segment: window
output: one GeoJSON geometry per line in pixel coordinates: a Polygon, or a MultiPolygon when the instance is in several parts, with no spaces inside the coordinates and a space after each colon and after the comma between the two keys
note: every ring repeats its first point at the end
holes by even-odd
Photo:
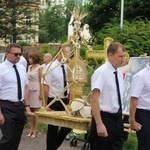
{"type": "Polygon", "coordinates": [[[26,37],[26,43],[30,44],[31,42],[31,38],[30,37],[26,37]]]}
{"type": "Polygon", "coordinates": [[[26,16],[26,25],[31,26],[31,17],[30,16],[26,16]]]}

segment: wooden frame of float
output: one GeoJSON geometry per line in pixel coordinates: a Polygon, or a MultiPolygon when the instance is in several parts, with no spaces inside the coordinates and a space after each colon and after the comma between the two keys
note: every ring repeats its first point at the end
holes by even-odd
{"type": "MultiPolygon", "coordinates": [[[[64,111],[38,111],[33,114],[29,114],[31,115],[35,115],[38,116],[39,123],[40,122],[46,124],[56,125],[56,126],[72,128],[73,129],[86,130],[90,130],[91,122],[91,118],[83,118],[79,116],[73,117],[75,116],[70,116],[64,111]]],[[[135,133],[135,131],[130,128],[130,124],[124,123],[124,131],[130,133],[135,133]]]]}
{"type": "Polygon", "coordinates": [[[86,130],[90,130],[91,120],[91,118],[84,118],[77,116],[78,117],[70,116],[64,111],[50,111],[42,112],[38,111],[40,112],[35,112],[35,115],[39,116],[38,117],[39,122],[43,123],[48,124],[64,127],[72,128],[73,129],[86,130]]]}

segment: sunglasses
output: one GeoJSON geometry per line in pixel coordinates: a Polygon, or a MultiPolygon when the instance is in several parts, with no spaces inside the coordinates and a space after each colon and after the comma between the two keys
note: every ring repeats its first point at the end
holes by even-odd
{"type": "Polygon", "coordinates": [[[17,55],[22,56],[22,53],[13,53],[9,52],[7,53],[14,54],[15,57],[19,56],[17,55]]]}

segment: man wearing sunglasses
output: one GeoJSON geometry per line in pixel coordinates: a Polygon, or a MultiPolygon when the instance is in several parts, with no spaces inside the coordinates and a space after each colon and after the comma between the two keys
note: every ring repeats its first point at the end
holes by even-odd
{"type": "Polygon", "coordinates": [[[3,150],[3,149],[8,150],[17,150],[19,145],[24,126],[26,122],[25,107],[26,109],[27,115],[30,111],[28,96],[28,80],[26,75],[26,71],[25,67],[17,62],[19,61],[21,54],[21,46],[15,43],[11,43],[13,44],[9,44],[6,48],[6,60],[2,63],[0,65],[0,126],[2,134],[2,138],[0,140],[0,149],[3,150]]]}

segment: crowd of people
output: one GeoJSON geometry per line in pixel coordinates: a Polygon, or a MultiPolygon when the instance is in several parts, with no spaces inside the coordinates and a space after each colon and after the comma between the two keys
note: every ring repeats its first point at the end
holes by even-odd
{"type": "MultiPolygon", "coordinates": [[[[6,60],[0,64],[0,126],[2,134],[0,141],[0,149],[11,150],[17,150],[20,142],[24,126],[27,122],[27,117],[30,112],[38,111],[43,105],[41,87],[42,83],[44,88],[45,102],[47,104],[54,100],[58,93],[62,92],[67,85],[66,77],[67,71],[67,61],[62,61],[63,57],[68,58],[71,51],[69,46],[61,47],[55,60],[52,63],[52,55],[49,53],[44,54],[43,59],[44,64],[40,65],[41,58],[38,52],[29,52],[27,61],[23,56],[23,47],[13,42],[6,47],[6,60]],[[50,70],[45,77],[47,81],[42,82],[42,76],[46,71],[49,66],[50,70]]],[[[95,70],[91,78],[91,96],[90,101],[92,112],[92,116],[91,129],[88,138],[91,150],[122,150],[124,141],[124,129],[122,115],[122,107],[124,88],[124,84],[123,73],[118,68],[124,64],[126,55],[126,49],[120,42],[113,42],[108,46],[107,53],[107,61],[95,70]]],[[[131,85],[130,114],[130,121],[131,129],[135,130],[137,134],[138,144],[138,150],[150,150],[150,127],[149,129],[150,121],[150,82],[149,78],[150,74],[150,61],[144,69],[134,75],[131,85]]],[[[63,142],[67,135],[71,132],[71,128],[60,127],[53,125],[48,125],[47,127],[46,150],[56,150],[63,142]]],[[[38,118],[37,116],[30,116],[30,128],[29,133],[27,136],[31,138],[36,138],[37,134],[38,118]]],[[[64,111],[65,109],[60,101],[55,101],[48,109],[47,111],[64,111]]],[[[59,98],[66,104],[69,104],[69,89],[66,89],[59,98]]]]}

